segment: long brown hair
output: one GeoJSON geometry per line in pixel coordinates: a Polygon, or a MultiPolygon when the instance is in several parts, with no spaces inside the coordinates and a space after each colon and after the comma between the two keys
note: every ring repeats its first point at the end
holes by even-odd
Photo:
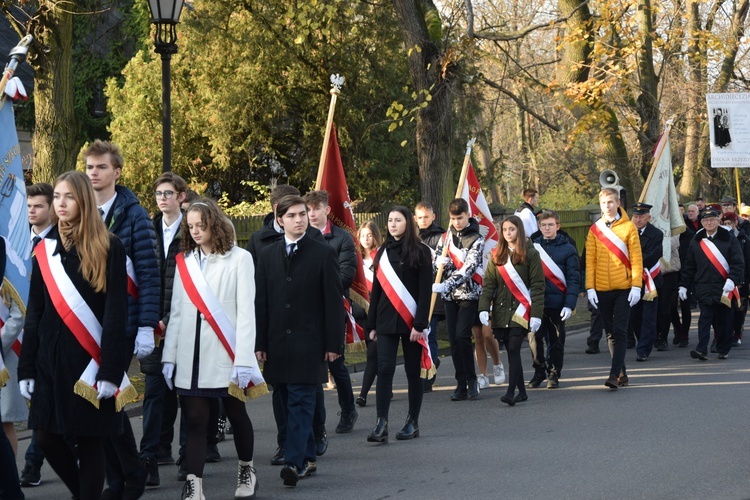
{"type": "Polygon", "coordinates": [[[69,171],[60,175],[54,183],[55,187],[62,182],[66,182],[79,209],[79,216],[77,220],[72,222],[59,221],[58,226],[63,244],[68,251],[74,244],[80,259],[80,272],[96,292],[107,292],[107,259],[102,257],[108,254],[110,246],[110,235],[99,214],[92,184],[85,173],[78,171],[69,171]]]}
{"type": "Polygon", "coordinates": [[[211,230],[213,247],[214,252],[223,255],[232,249],[234,245],[235,233],[233,225],[219,207],[214,200],[207,198],[198,198],[187,209],[181,223],[181,232],[184,235],[181,240],[181,248],[185,253],[189,253],[198,246],[190,235],[188,227],[187,214],[194,211],[200,213],[202,222],[211,230]]]}
{"type": "Polygon", "coordinates": [[[502,266],[506,264],[510,255],[512,265],[526,264],[527,260],[527,249],[528,241],[526,237],[523,222],[518,216],[512,215],[502,221],[500,234],[498,244],[494,252],[494,262],[497,267],[502,266]],[[515,249],[511,253],[508,244],[503,236],[502,227],[506,222],[513,224],[517,230],[517,235],[515,249]]]}
{"type": "Polygon", "coordinates": [[[358,230],[356,236],[356,249],[365,260],[370,257],[370,251],[368,251],[361,245],[360,240],[361,231],[366,228],[369,229],[372,235],[374,250],[377,250],[382,244],[382,237],[379,229],[374,220],[367,220],[358,230]]]}

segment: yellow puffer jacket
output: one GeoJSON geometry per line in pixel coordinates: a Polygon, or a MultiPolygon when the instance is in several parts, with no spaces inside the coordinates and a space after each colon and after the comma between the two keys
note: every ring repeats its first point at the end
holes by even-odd
{"type": "Polygon", "coordinates": [[[610,228],[627,246],[631,265],[630,271],[590,230],[588,234],[586,244],[586,289],[593,288],[598,291],[626,290],[632,287],[642,287],[642,256],[637,228],[629,219],[625,211],[619,208],[620,218],[613,223],[610,228]]]}

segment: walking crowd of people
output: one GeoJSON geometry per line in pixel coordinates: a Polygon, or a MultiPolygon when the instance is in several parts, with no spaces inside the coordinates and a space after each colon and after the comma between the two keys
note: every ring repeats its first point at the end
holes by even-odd
{"type": "MultiPolygon", "coordinates": [[[[603,384],[612,391],[628,385],[626,352],[633,347],[637,363],[647,362],[653,351],[668,350],[668,332],[674,328],[673,346],[688,347],[692,310],[699,307],[698,336],[689,357],[705,362],[713,352],[722,361],[741,343],[750,286],[750,209],[725,196],[720,205],[706,205],[701,198],[685,210],[686,231],[670,237],[670,252],[665,254],[663,233],[651,223],[651,205],[633,204],[629,217],[616,189],[604,188],[598,195],[601,216],[591,227],[581,253],[554,210],[538,209],[538,192],[528,188],[517,212],[496,223],[500,240],[487,252],[485,232],[462,197],[450,201],[448,231],[436,224],[436,210],[428,203],[390,207],[384,229],[371,220],[360,226],[355,237],[331,223],[328,193],[278,185],[270,192],[271,211],[244,249],[238,246],[234,227],[215,201],[190,193],[184,179],[168,171],[152,182],[158,212],[152,219],[131,191],[118,183],[124,166],[118,146],[97,140],[84,152],[85,172],[64,172],[52,185],[36,184],[26,188],[34,270],[25,316],[16,299],[1,289],[2,354],[10,379],[0,393],[0,498],[23,499],[23,488],[39,486],[44,459],[76,499],[133,500],[160,483],[159,465],[177,464],[183,499],[204,499],[203,464],[218,459],[217,440],[232,434],[237,455],[236,499],[254,499],[258,491],[251,400],[270,391],[278,446],[271,460],[288,488],[317,473],[318,460],[329,448],[323,386],[332,376],[339,404],[335,433],[351,433],[374,385],[376,420],[365,441],[387,444],[394,376],[400,346],[408,385],[408,411],[394,436],[398,441],[419,438],[423,396],[432,392],[438,367],[438,322],[445,321],[456,384],[449,401],[475,401],[491,383],[508,386],[500,400],[511,407],[529,400],[529,388],[557,389],[562,385],[567,321],[574,314],[579,295],[586,296],[592,320],[586,353],[597,354],[605,334],[612,366],[603,384]],[[367,354],[361,389],[356,399],[346,361],[346,324],[355,321],[364,333],[367,354]],[[123,408],[136,395],[127,373],[134,354],[145,377],[142,437],[139,444],[123,408]],[[15,465],[18,444],[14,423],[27,421],[32,433],[20,477],[15,465]],[[360,270],[366,281],[370,307],[355,300],[349,290],[360,270]],[[534,375],[525,383],[521,350],[528,341],[534,375]],[[177,414],[180,418],[177,460],[172,453],[177,414]],[[508,353],[507,373],[500,358],[501,347],[508,353]]],[[[6,240],[0,237],[0,271],[4,270],[6,240]]]]}

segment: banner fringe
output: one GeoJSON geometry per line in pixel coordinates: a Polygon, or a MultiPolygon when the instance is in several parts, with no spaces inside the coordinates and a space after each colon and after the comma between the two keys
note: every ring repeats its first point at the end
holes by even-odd
{"type": "Polygon", "coordinates": [[[99,400],[97,399],[98,393],[93,387],[82,380],[78,380],[74,386],[74,393],[88,401],[98,409],[100,408],[99,400]]]}
{"type": "Polygon", "coordinates": [[[7,368],[8,367],[3,367],[0,371],[0,388],[4,387],[11,377],[10,373],[7,368]]]}

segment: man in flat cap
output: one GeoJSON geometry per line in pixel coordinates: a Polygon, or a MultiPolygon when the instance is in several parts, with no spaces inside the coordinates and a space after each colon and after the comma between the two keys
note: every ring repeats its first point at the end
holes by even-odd
{"type": "Polygon", "coordinates": [[[693,282],[700,307],[698,326],[699,341],[695,349],[690,352],[691,358],[706,361],[712,323],[717,333],[717,350],[719,359],[727,359],[732,343],[732,302],[740,298],[737,287],[743,280],[745,269],[745,264],[740,244],[735,236],[719,225],[721,212],[713,208],[707,208],[699,215],[703,228],[697,232],[688,249],[686,260],[683,264],[679,292],[679,298],[686,301],[688,288],[693,282]]]}
{"type": "Polygon", "coordinates": [[[632,206],[633,213],[632,220],[638,231],[643,262],[643,280],[641,300],[631,308],[629,327],[637,340],[636,351],[636,361],[642,362],[647,360],[655,344],[657,332],[657,318],[658,306],[657,287],[661,287],[662,282],[660,260],[663,254],[663,233],[650,223],[652,205],[640,202],[632,206]]]}

